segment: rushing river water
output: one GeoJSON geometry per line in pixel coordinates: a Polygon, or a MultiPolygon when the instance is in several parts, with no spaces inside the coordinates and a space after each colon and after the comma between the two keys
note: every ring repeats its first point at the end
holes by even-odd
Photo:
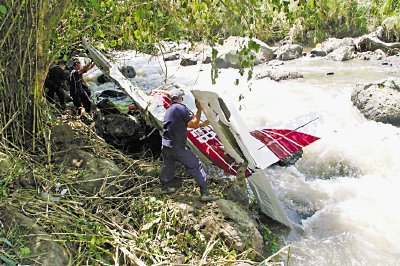
{"type": "MultiPolygon", "coordinates": [[[[167,62],[167,72],[163,62],[156,58],[126,52],[114,54],[120,64],[134,65],[137,75],[132,81],[148,92],[159,85],[168,76],[168,82],[178,82],[191,88],[196,86],[225,93],[232,101],[236,102],[242,116],[250,128],[258,128],[274,122],[284,121],[305,113],[316,112],[322,115],[323,119],[312,125],[312,133],[322,139],[304,149],[304,156],[294,166],[270,168],[266,170],[272,180],[273,186],[289,217],[305,230],[295,230],[284,237],[284,244],[291,244],[290,265],[400,265],[400,213],[398,205],[400,201],[400,128],[390,125],[367,120],[352,104],[350,99],[352,90],[358,82],[364,83],[383,79],[389,77],[400,77],[399,68],[375,62],[356,60],[345,62],[328,61],[322,58],[304,58],[286,62],[277,68],[288,71],[297,71],[305,76],[301,79],[276,82],[267,78],[248,82],[238,74],[238,69],[221,69],[216,85],[211,84],[210,65],[198,65],[187,67],[179,66],[179,61],[167,62]],[[233,84],[238,77],[240,81],[238,86],[233,84]],[[245,98],[239,102],[240,94],[245,98]],[[330,71],[334,75],[327,75],[330,71]]],[[[272,68],[264,64],[254,68],[256,74],[272,68]]],[[[105,88],[98,88],[92,84],[91,88],[97,90],[105,88]]]]}

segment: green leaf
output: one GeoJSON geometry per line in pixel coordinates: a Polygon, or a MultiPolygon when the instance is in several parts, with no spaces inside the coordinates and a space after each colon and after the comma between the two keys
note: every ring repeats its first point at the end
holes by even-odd
{"type": "Polygon", "coordinates": [[[30,249],[28,248],[30,247],[21,247],[19,250],[21,255],[24,257],[26,257],[30,255],[31,253],[30,249]]]}
{"type": "Polygon", "coordinates": [[[107,49],[110,47],[109,42],[107,41],[108,40],[104,41],[103,45],[104,43],[104,48],[107,49]]]}
{"type": "Polygon", "coordinates": [[[0,13],[4,15],[6,15],[7,11],[7,9],[4,5],[0,5],[0,13]]]}
{"type": "Polygon", "coordinates": [[[0,238],[0,242],[4,242],[6,244],[11,247],[13,247],[13,246],[9,241],[8,239],[4,238],[0,238]]]}
{"type": "Polygon", "coordinates": [[[6,264],[4,265],[16,266],[17,264],[17,262],[6,257],[0,254],[0,260],[4,262],[6,264]]]}
{"type": "Polygon", "coordinates": [[[118,42],[114,39],[113,39],[110,44],[111,47],[116,47],[117,43],[118,42]]]}

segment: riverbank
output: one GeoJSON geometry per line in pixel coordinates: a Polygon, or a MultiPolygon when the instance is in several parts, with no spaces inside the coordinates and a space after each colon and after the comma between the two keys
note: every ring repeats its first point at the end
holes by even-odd
{"type": "Polygon", "coordinates": [[[230,199],[233,183],[224,179],[209,178],[210,190],[222,198],[217,202],[205,204],[199,201],[199,192],[193,180],[185,175],[181,168],[178,175],[182,178],[182,188],[176,193],[170,196],[159,195],[158,174],[161,162],[148,159],[133,159],[108,145],[86,124],[77,117],[53,112],[53,118],[48,124],[51,134],[52,146],[48,158],[41,156],[37,157],[13,150],[0,150],[3,158],[0,162],[2,166],[2,194],[0,207],[1,219],[0,258],[5,264],[76,265],[111,264],[132,265],[199,265],[203,264],[228,265],[237,264],[254,265],[262,261],[276,250],[278,240],[267,227],[252,217],[255,206],[244,206],[230,199]]]}

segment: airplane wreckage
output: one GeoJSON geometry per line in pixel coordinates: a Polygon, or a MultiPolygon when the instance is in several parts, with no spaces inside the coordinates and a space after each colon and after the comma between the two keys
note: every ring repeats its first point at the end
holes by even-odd
{"type": "MultiPolygon", "coordinates": [[[[188,146],[205,163],[211,163],[224,170],[226,174],[236,175],[239,179],[245,177],[263,213],[272,219],[287,226],[292,227],[293,223],[287,216],[272,187],[270,179],[265,173],[264,169],[277,162],[285,159],[302,150],[302,148],[314,142],[319,138],[301,131],[304,126],[318,119],[318,115],[314,114],[305,115],[296,119],[285,128],[267,128],[252,130],[248,128],[231,102],[217,93],[207,90],[193,89],[189,91],[196,100],[200,102],[204,112],[210,124],[205,127],[187,130],[188,146]]],[[[155,89],[149,95],[135,85],[121,73],[118,67],[111,62],[100,52],[89,43],[88,39],[84,38],[83,43],[88,55],[102,72],[117,84],[129,95],[142,112],[147,123],[162,132],[162,126],[164,113],[171,103],[168,90],[155,89]]]]}

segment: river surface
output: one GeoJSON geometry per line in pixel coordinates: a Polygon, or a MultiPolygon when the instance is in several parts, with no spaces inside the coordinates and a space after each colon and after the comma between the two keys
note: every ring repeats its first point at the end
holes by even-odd
{"type": "MultiPolygon", "coordinates": [[[[283,70],[300,72],[305,78],[276,82],[267,78],[248,81],[234,69],[221,69],[215,86],[211,84],[210,65],[204,64],[186,67],[179,66],[179,61],[164,62],[157,57],[152,57],[129,52],[118,52],[113,55],[119,64],[135,66],[137,76],[131,81],[147,92],[158,86],[167,78],[167,82],[177,82],[190,88],[199,87],[220,92],[235,102],[243,118],[250,128],[261,128],[271,123],[288,120],[296,116],[312,112],[318,112],[323,118],[311,125],[311,132],[322,139],[304,148],[304,156],[295,165],[288,167],[275,167],[265,170],[272,180],[272,185],[291,220],[300,225],[304,230],[295,230],[283,236],[282,246],[291,243],[290,265],[400,265],[400,128],[387,124],[367,120],[352,104],[350,99],[352,90],[357,83],[366,83],[392,77],[400,78],[398,66],[383,65],[381,61],[374,61],[353,60],[345,62],[337,62],[324,59],[307,57],[287,62],[277,68],[283,70]],[[239,85],[233,84],[239,78],[239,85]]],[[[264,63],[254,68],[254,76],[272,68],[264,63]]],[[[91,88],[98,91],[107,88],[107,83],[101,87],[91,84],[91,88]]],[[[193,99],[185,99],[189,104],[193,104],[193,99]]]]}

